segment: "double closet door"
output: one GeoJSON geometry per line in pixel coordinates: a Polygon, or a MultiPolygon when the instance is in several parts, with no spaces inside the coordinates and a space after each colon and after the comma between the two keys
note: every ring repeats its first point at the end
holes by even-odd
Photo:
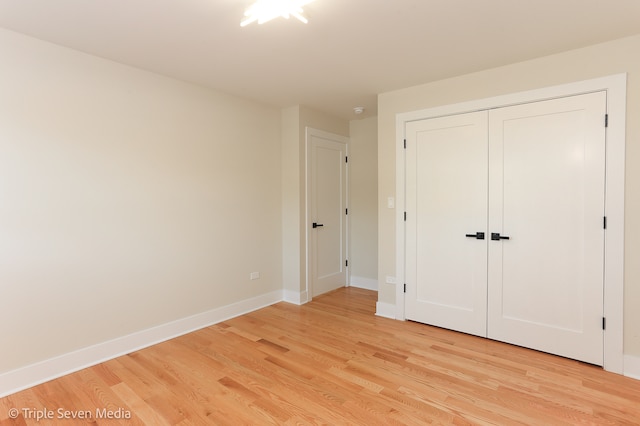
{"type": "Polygon", "coordinates": [[[599,365],[603,365],[603,298],[606,92],[588,94],[408,123],[406,127],[406,285],[405,312],[408,319],[527,347],[599,365]]]}

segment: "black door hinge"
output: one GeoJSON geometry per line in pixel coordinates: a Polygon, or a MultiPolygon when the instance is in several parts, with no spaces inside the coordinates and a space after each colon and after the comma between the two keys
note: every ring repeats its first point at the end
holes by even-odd
{"type": "Polygon", "coordinates": [[[602,319],[602,329],[605,330],[606,330],[606,319],[604,316],[602,319]]]}
{"type": "Polygon", "coordinates": [[[407,214],[408,213],[404,212],[404,221],[408,220],[407,219],[407,214]]]}
{"type": "Polygon", "coordinates": [[[603,228],[606,229],[607,229],[607,217],[605,217],[607,216],[603,217],[603,228]]]}
{"type": "Polygon", "coordinates": [[[348,215],[348,209],[349,208],[345,209],[345,214],[348,215]]]}
{"type": "Polygon", "coordinates": [[[405,282],[404,286],[404,290],[403,288],[404,292],[405,294],[407,290],[407,286],[405,282]]]}
{"type": "Polygon", "coordinates": [[[404,140],[404,149],[408,148],[407,147],[407,142],[405,138],[404,140]]]}
{"type": "Polygon", "coordinates": [[[345,260],[345,266],[348,267],[349,265],[348,264],[348,260],[345,260]]]}
{"type": "Polygon", "coordinates": [[[608,118],[608,114],[605,114],[605,127],[608,127],[608,122],[609,122],[608,118]]]}
{"type": "Polygon", "coordinates": [[[348,156],[346,156],[345,159],[345,163],[348,163],[348,156]]]}

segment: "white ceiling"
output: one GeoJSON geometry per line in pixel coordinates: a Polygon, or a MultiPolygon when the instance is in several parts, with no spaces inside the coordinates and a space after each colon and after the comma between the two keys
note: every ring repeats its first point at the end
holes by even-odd
{"type": "Polygon", "coordinates": [[[383,92],[516,62],[640,33],[640,0],[316,0],[304,8],[310,24],[281,19],[261,25],[238,26],[244,11],[253,0],[0,0],[0,26],[105,58],[280,107],[302,104],[347,119],[354,118],[353,106],[365,106],[365,116],[376,115],[376,94],[383,92]]]}

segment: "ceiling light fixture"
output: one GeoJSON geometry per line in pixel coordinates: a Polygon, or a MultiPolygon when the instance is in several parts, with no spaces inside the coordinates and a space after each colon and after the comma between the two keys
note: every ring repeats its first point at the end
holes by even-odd
{"type": "Polygon", "coordinates": [[[287,19],[291,16],[293,16],[305,24],[309,21],[302,15],[304,6],[314,0],[257,0],[253,5],[248,8],[244,15],[245,17],[240,24],[243,27],[257,21],[259,25],[278,17],[283,17],[287,19]]]}

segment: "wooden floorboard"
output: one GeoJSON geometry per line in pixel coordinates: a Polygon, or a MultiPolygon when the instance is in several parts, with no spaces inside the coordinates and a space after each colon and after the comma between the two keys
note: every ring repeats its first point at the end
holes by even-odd
{"type": "Polygon", "coordinates": [[[640,425],[640,381],[606,372],[599,367],[485,339],[415,323],[390,320],[374,316],[377,292],[348,287],[319,297],[302,306],[280,303],[139,351],[0,399],[0,425],[67,425],[84,424],[107,425],[260,425],[264,424],[309,425],[421,425],[425,424],[538,425],[587,424],[640,425]],[[53,419],[28,418],[45,409],[53,413],[53,419]],[[88,414],[89,419],[59,419],[61,414],[71,415],[88,414]],[[130,418],[103,419],[105,412],[130,418]],[[11,409],[18,409],[18,418],[10,419],[11,409]]]}

